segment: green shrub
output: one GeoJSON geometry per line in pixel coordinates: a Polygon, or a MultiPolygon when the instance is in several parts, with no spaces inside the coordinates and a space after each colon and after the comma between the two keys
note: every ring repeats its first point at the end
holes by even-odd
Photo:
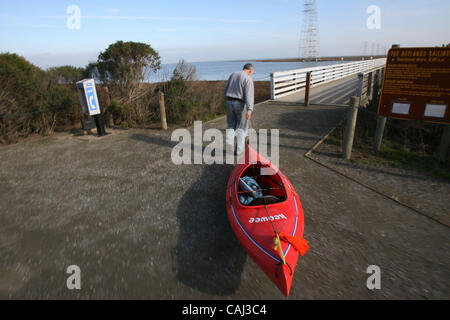
{"type": "Polygon", "coordinates": [[[5,143],[10,143],[15,142],[21,137],[27,135],[34,130],[32,125],[35,112],[45,104],[45,96],[42,91],[45,73],[22,57],[15,54],[6,53],[0,55],[0,142],[5,143]]]}
{"type": "Polygon", "coordinates": [[[121,119],[125,117],[127,113],[128,107],[128,106],[123,104],[119,104],[116,100],[111,100],[111,104],[108,110],[113,115],[114,119],[121,119]]]}
{"type": "Polygon", "coordinates": [[[38,95],[42,89],[45,73],[39,68],[35,66],[22,57],[15,54],[5,53],[7,54],[0,54],[0,81],[1,85],[0,89],[0,115],[6,111],[1,108],[2,101],[7,98],[10,102],[14,102],[15,111],[22,112],[32,111],[38,95]]]}
{"type": "Polygon", "coordinates": [[[73,85],[84,78],[86,73],[86,69],[72,66],[63,66],[59,67],[54,67],[47,70],[47,75],[48,79],[56,84],[71,84],[73,85]]]}
{"type": "Polygon", "coordinates": [[[171,80],[160,84],[145,84],[149,71],[159,70],[160,60],[158,53],[146,44],[117,42],[101,54],[98,61],[90,64],[85,68],[78,68],[70,66],[51,68],[45,72],[16,54],[0,54],[0,143],[13,143],[28,135],[38,133],[46,136],[57,130],[65,130],[79,121],[82,115],[78,94],[75,84],[78,80],[91,77],[104,80],[103,84],[97,84],[97,90],[100,104],[107,117],[111,116],[115,123],[124,128],[142,126],[161,121],[157,92],[164,92],[166,96],[166,110],[169,123],[191,125],[196,120],[209,120],[225,113],[225,103],[223,97],[223,83],[216,83],[196,81],[195,68],[189,65],[182,60],[175,70],[171,80]],[[104,84],[108,84],[108,90],[104,90],[104,84]],[[125,84],[131,80],[131,85],[125,84]],[[138,59],[134,59],[135,54],[138,59]]]}

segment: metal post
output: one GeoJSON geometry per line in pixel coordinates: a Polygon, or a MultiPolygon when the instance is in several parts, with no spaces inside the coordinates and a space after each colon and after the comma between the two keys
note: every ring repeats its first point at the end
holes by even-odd
{"type": "Polygon", "coordinates": [[[271,100],[275,100],[275,90],[274,75],[272,72],[270,75],[271,95],[271,100]]]}
{"type": "Polygon", "coordinates": [[[305,105],[307,108],[310,104],[310,94],[311,88],[312,76],[312,72],[308,72],[306,75],[306,79],[305,96],[305,105]]]}
{"type": "Polygon", "coordinates": [[[348,111],[347,118],[344,141],[344,148],[343,146],[344,157],[346,160],[350,160],[352,155],[352,151],[357,120],[359,104],[359,98],[355,96],[352,96],[348,111]]]}
{"type": "Polygon", "coordinates": [[[165,104],[164,93],[160,92],[159,97],[160,110],[161,118],[162,129],[164,130],[168,130],[166,113],[165,104]]]}
{"type": "Polygon", "coordinates": [[[106,135],[105,124],[102,113],[97,115],[94,115],[93,118],[95,122],[97,129],[98,136],[101,137],[106,135]]]}
{"type": "Polygon", "coordinates": [[[441,140],[439,148],[439,154],[438,158],[440,162],[445,162],[447,158],[447,155],[450,144],[450,125],[446,125],[444,128],[443,134],[441,140]]]}

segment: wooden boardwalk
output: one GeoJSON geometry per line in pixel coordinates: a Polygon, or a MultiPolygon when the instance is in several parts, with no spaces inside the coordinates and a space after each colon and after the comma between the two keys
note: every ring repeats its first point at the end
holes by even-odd
{"type": "Polygon", "coordinates": [[[291,70],[276,72],[271,74],[271,99],[275,101],[298,103],[304,103],[306,88],[311,88],[310,103],[315,104],[340,105],[348,103],[351,97],[355,95],[359,97],[362,105],[367,102],[367,98],[371,96],[376,82],[380,83],[384,73],[386,59],[375,59],[377,60],[359,61],[348,63],[291,70]]]}
{"type": "MultiPolygon", "coordinates": [[[[358,84],[358,76],[354,75],[343,79],[337,80],[333,82],[328,83],[321,86],[313,87],[311,90],[311,98],[310,103],[315,104],[348,104],[351,97],[357,94],[358,84]]],[[[302,90],[291,95],[280,98],[278,101],[285,102],[300,103],[304,103],[305,89],[302,90]]]]}

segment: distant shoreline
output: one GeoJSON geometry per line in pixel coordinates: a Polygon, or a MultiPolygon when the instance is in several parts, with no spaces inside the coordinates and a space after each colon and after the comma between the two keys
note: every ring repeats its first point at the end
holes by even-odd
{"type": "Polygon", "coordinates": [[[316,62],[323,61],[355,61],[375,59],[381,58],[385,58],[387,56],[383,55],[378,55],[374,56],[344,56],[326,57],[322,57],[315,59],[310,59],[292,58],[270,59],[255,59],[249,61],[262,62],[305,62],[312,61],[316,62]]]}

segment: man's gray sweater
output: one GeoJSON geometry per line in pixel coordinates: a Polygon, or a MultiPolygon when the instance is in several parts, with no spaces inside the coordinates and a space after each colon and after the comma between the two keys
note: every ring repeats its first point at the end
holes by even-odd
{"type": "Polygon", "coordinates": [[[224,91],[225,97],[235,98],[244,101],[247,107],[248,112],[253,112],[254,106],[254,84],[252,78],[246,74],[243,70],[239,72],[236,72],[231,75],[228,81],[224,91]]]}

